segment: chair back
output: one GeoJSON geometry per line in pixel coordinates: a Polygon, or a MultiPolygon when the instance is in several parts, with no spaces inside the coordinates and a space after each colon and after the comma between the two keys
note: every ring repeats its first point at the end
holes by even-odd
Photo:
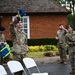
{"type": "Polygon", "coordinates": [[[36,61],[35,63],[34,59],[30,58],[23,58],[23,61],[30,74],[31,75],[48,75],[48,73],[44,72],[45,73],[41,73],[37,65],[36,66],[36,61]],[[28,69],[30,68],[34,68],[32,67],[36,67],[38,72],[38,73],[33,72],[35,73],[30,73],[32,72],[28,69]]]}
{"type": "Polygon", "coordinates": [[[23,58],[23,61],[26,67],[27,68],[31,68],[37,66],[35,62],[32,58],[23,58]]]}
{"type": "Polygon", "coordinates": [[[1,64],[0,66],[0,75],[7,75],[7,73],[5,69],[1,64]]]}
{"type": "Polygon", "coordinates": [[[8,61],[7,64],[12,74],[15,74],[13,73],[18,72],[23,70],[24,71],[23,67],[20,62],[15,60],[10,60],[12,61],[8,61]]]}

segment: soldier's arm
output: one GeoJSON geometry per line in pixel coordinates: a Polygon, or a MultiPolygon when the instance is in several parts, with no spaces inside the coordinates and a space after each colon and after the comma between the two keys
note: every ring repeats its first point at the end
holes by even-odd
{"type": "Polygon", "coordinates": [[[58,37],[59,30],[58,32],[57,30],[56,37],[55,36],[56,40],[60,39],[58,37]]]}
{"type": "Polygon", "coordinates": [[[70,45],[71,44],[73,44],[72,37],[67,34],[66,35],[65,40],[66,38],[66,43],[70,45]]]}
{"type": "MultiPolygon", "coordinates": [[[[28,53],[28,44],[27,37],[26,37],[25,38],[25,40],[26,50],[28,53]]],[[[25,36],[27,35],[26,34],[25,32],[25,36]]]]}
{"type": "Polygon", "coordinates": [[[69,43],[68,34],[66,34],[65,39],[65,41],[68,45],[69,43]]]}
{"type": "Polygon", "coordinates": [[[67,34],[68,32],[68,30],[64,28],[63,27],[64,31],[64,34],[67,34]]]}
{"type": "Polygon", "coordinates": [[[10,23],[10,29],[9,27],[10,32],[10,36],[12,40],[15,39],[16,35],[15,34],[15,19],[14,21],[10,23]]]}
{"type": "Polygon", "coordinates": [[[2,41],[6,41],[4,34],[1,35],[3,35],[2,39],[4,40],[2,41]]]}
{"type": "Polygon", "coordinates": [[[3,33],[1,37],[3,38],[1,39],[0,40],[1,43],[6,42],[6,40],[4,35],[3,33]]]}
{"type": "Polygon", "coordinates": [[[0,44],[4,43],[2,44],[6,45],[7,43],[5,37],[4,33],[3,35],[2,33],[2,39],[0,40],[0,44]]]}

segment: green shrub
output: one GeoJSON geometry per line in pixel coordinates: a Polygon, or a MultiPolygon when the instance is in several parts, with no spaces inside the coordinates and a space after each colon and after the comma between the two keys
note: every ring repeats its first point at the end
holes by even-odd
{"type": "Polygon", "coordinates": [[[54,45],[43,45],[39,46],[29,46],[28,48],[30,53],[31,52],[38,52],[41,51],[39,52],[50,51],[57,51],[59,49],[54,45]]]}
{"type": "Polygon", "coordinates": [[[38,52],[39,50],[39,46],[30,46],[28,47],[29,51],[30,52],[38,52]]]}
{"type": "Polygon", "coordinates": [[[52,50],[51,47],[51,45],[45,45],[46,51],[48,51],[52,50]]]}
{"type": "Polygon", "coordinates": [[[39,51],[46,51],[46,50],[45,46],[41,45],[40,47],[39,45],[39,51]]]}

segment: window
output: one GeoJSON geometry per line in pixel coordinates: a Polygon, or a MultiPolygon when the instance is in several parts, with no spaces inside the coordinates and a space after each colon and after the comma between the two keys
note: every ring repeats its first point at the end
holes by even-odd
{"type": "MultiPolygon", "coordinates": [[[[29,16],[26,16],[22,17],[22,30],[24,30],[27,35],[27,38],[30,38],[30,33],[29,20],[29,16]]],[[[13,21],[15,17],[13,15],[13,21]]]]}

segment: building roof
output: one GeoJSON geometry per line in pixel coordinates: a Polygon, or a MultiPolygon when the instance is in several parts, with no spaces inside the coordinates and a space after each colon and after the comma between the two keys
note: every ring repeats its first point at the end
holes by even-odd
{"type": "Polygon", "coordinates": [[[53,0],[1,0],[0,3],[0,13],[17,13],[20,8],[24,9],[26,12],[27,13],[46,13],[53,12],[51,13],[56,12],[63,12],[68,13],[69,11],[65,8],[63,7],[59,4],[53,0]]]}

